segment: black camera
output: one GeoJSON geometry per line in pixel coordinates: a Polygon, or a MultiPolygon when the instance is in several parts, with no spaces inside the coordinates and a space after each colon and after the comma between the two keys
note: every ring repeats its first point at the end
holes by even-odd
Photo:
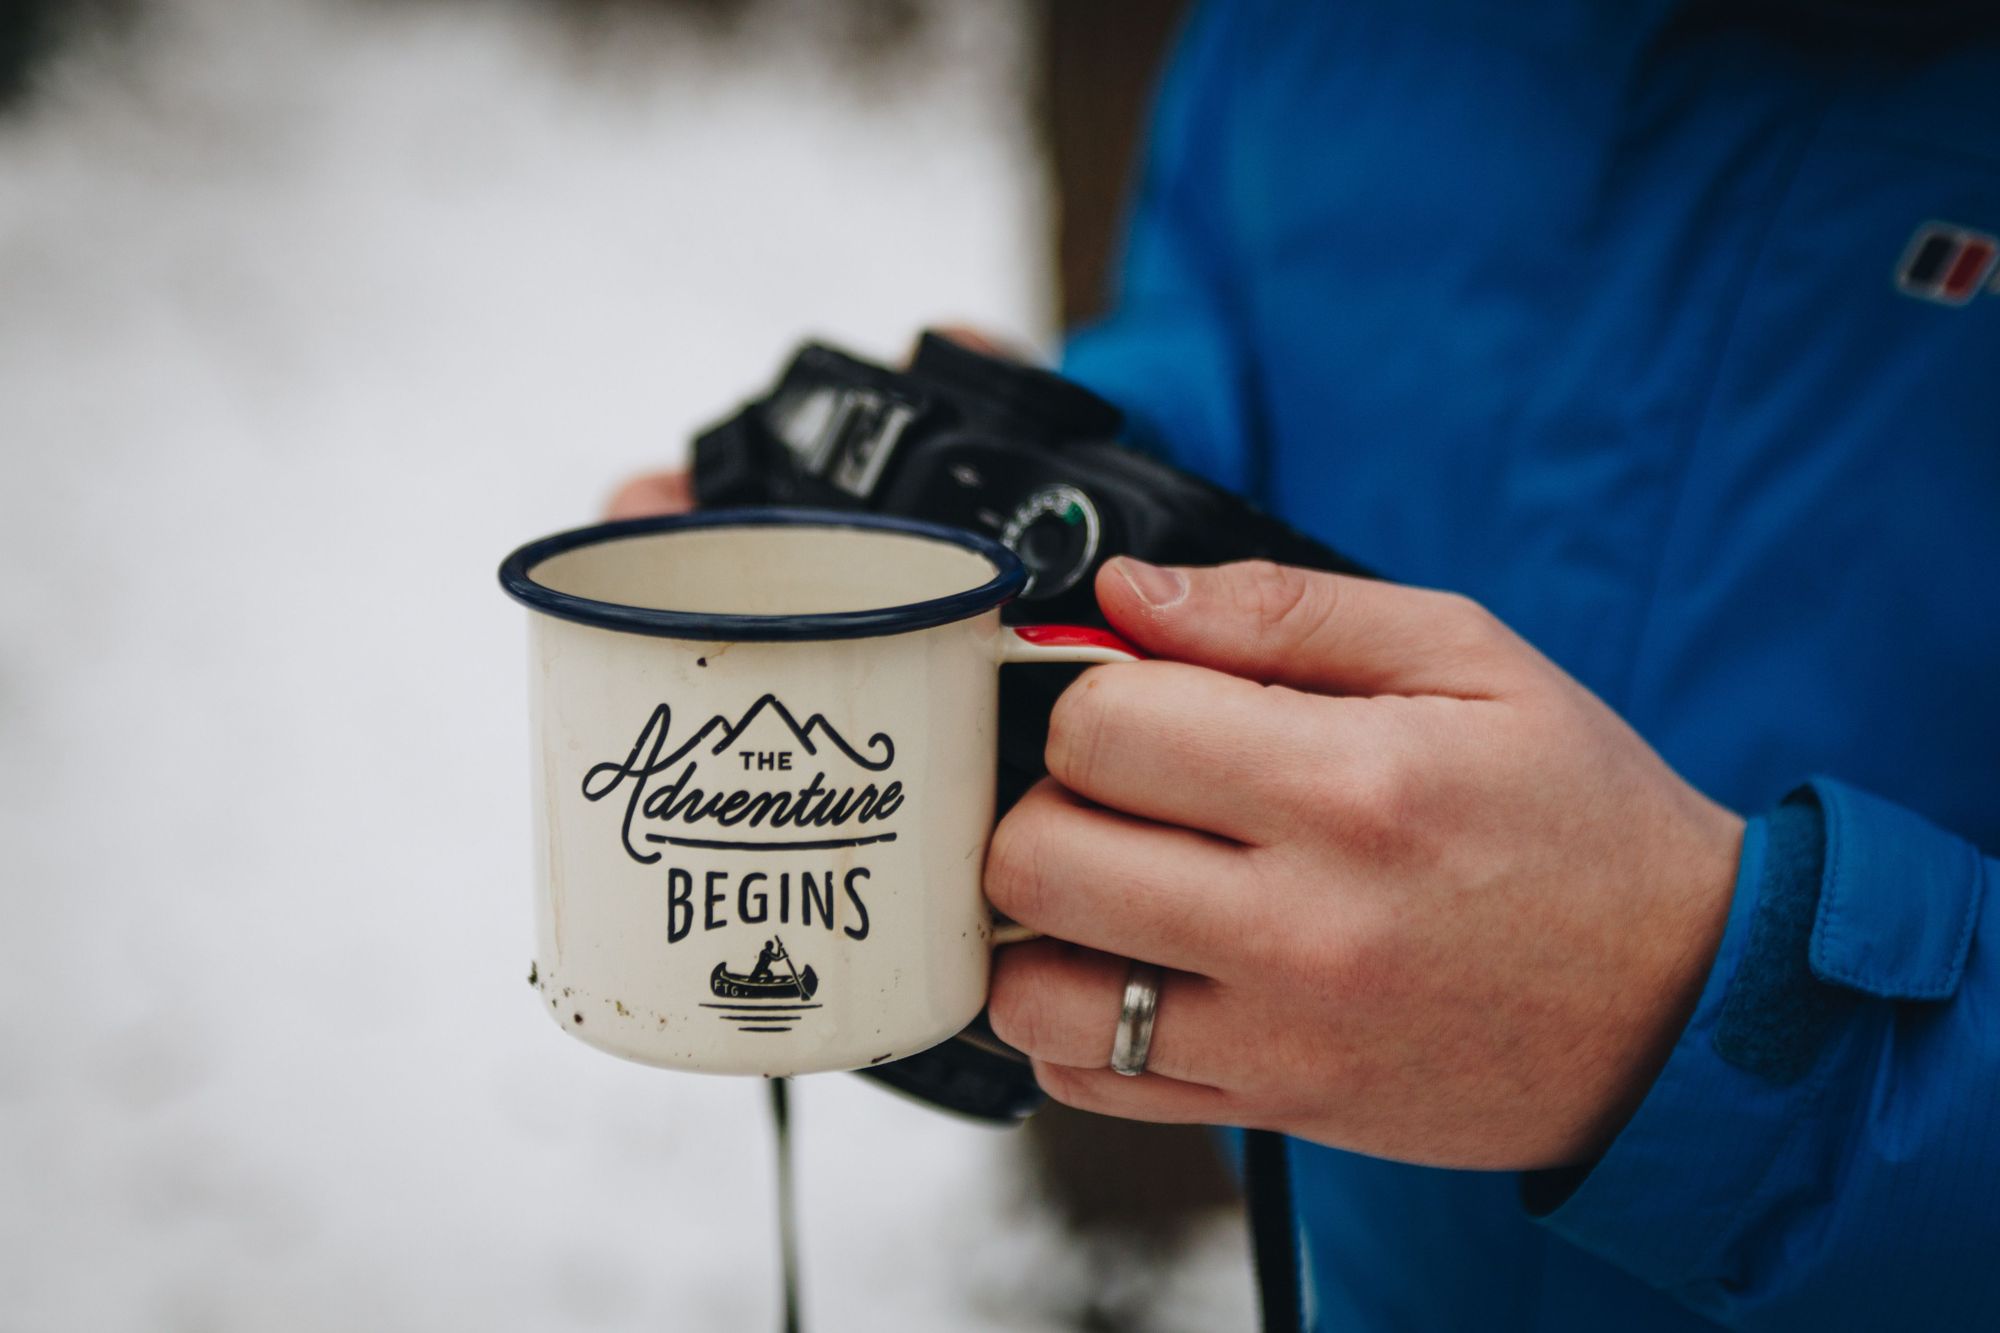
{"type": "MultiPolygon", "coordinates": [[[[994,537],[1020,556],[1030,575],[1024,592],[1001,613],[1008,623],[1104,624],[1092,593],[1095,571],[1109,557],[1125,553],[1158,563],[1200,565],[1255,558],[1363,576],[1369,572],[1230,493],[1120,442],[1123,415],[1104,399],[1054,373],[983,355],[937,334],[925,333],[908,372],[895,372],[819,344],[803,346],[770,392],[696,438],[693,487],[701,506],[784,505],[864,509],[946,523],[994,537]]],[[[937,1106],[984,1119],[1010,1121],[1030,1114],[1042,1101],[1026,1063],[986,1031],[983,1020],[958,1039],[865,1074],[937,1106]]],[[[999,799],[1003,810],[1041,775],[1049,709],[1079,669],[1047,666],[1004,672],[1001,690],[999,799]]]]}

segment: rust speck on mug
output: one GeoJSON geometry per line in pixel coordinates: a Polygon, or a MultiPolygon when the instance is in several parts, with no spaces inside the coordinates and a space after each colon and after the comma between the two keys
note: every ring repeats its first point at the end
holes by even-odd
{"type": "Polygon", "coordinates": [[[572,1017],[573,1021],[576,1025],[581,1025],[584,1021],[584,1016],[579,1012],[573,1013],[572,1017]]]}
{"type": "Polygon", "coordinates": [[[894,1052],[886,1052],[883,1054],[872,1058],[869,1062],[870,1066],[879,1064],[890,1059],[894,1052]]]}
{"type": "Polygon", "coordinates": [[[537,963],[533,960],[531,960],[530,970],[527,979],[528,983],[533,987],[538,987],[540,983],[537,963]]]}
{"type": "Polygon", "coordinates": [[[613,1002],[617,1013],[621,1016],[630,1017],[630,1012],[621,1000],[614,1000],[613,1002]]]}

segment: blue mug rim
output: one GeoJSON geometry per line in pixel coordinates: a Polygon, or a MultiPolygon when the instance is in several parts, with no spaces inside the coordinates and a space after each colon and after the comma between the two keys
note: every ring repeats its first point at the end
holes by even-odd
{"type": "Polygon", "coordinates": [[[716,642],[789,642],[877,637],[937,627],[996,609],[1019,594],[1028,576],[1017,554],[1000,543],[972,531],[926,521],[873,513],[790,507],[760,507],[710,510],[606,522],[560,532],[529,542],[509,554],[498,569],[499,582],[508,596],[535,611],[569,621],[625,633],[716,642]],[[661,533],[719,527],[819,527],[869,531],[924,538],[952,545],[983,557],[994,566],[994,577],[979,586],[936,598],[887,607],[787,615],[689,612],[638,607],[565,594],[533,579],[535,567],[555,556],[584,547],[661,533]]]}

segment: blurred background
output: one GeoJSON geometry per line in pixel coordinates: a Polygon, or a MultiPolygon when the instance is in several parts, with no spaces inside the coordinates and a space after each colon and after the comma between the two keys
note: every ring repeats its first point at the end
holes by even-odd
{"type": "MultiPolygon", "coordinates": [[[[761,1329],[776,1325],[773,1178],[761,1083],[664,1074],[610,1060],[556,1034],[530,992],[522,613],[492,586],[496,560],[521,539],[590,519],[619,477],[675,462],[689,433],[762,384],[808,333],[892,359],[925,322],[969,323],[1044,350],[1099,305],[1136,126],[1176,3],[815,0],[13,0],[0,7],[0,1119],[0,1330],[761,1329]]],[[[807,1309],[814,1329],[1231,1329],[1252,1322],[1242,1222],[1201,1139],[1052,1113],[1014,1134],[957,1123],[842,1076],[796,1088],[807,1309]]]]}

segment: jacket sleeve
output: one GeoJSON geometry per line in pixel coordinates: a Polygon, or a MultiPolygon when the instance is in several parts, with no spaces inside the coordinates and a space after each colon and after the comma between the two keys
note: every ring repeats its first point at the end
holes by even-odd
{"type": "Polygon", "coordinates": [[[1730,923],[1696,1012],[1636,1116],[1578,1183],[1530,1177],[1523,1186],[1530,1209],[1565,1238],[1625,1268],[1728,1327],[1744,1329],[1964,1329],[2000,1327],[2000,928],[1988,883],[2000,869],[1972,846],[1896,806],[1833,782],[1817,781],[1748,831],[1730,923]],[[1803,836],[1798,808],[1814,811],[1803,836]]]}
{"type": "Polygon", "coordinates": [[[1183,32],[1156,103],[1140,185],[1126,233],[1114,308],[1102,321],[1073,332],[1065,348],[1062,370],[1125,410],[1132,440],[1222,484],[1241,490],[1253,484],[1245,437],[1243,342],[1236,327],[1224,188],[1234,50],[1227,2],[1201,5],[1183,32]]]}

